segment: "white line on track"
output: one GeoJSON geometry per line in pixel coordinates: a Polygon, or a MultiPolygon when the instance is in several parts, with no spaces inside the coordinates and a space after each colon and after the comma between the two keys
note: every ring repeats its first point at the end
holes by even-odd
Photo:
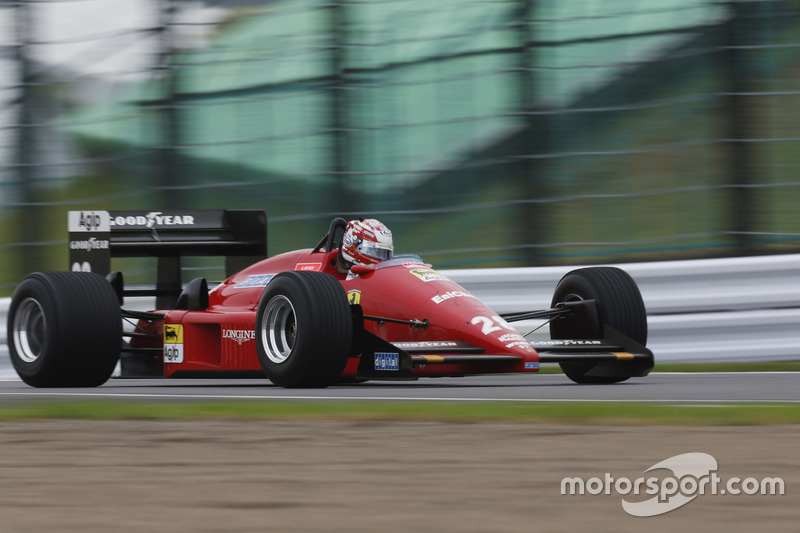
{"type": "MultiPolygon", "coordinates": [[[[651,372],[650,376],[708,376],[751,375],[795,375],[800,377],[800,371],[734,371],[712,372],[656,372],[651,372]]],[[[0,378],[0,382],[21,382],[21,378],[13,377],[0,378]]],[[[561,376],[561,374],[540,373],[539,376],[561,376]]],[[[156,379],[163,379],[166,384],[170,383],[170,378],[153,378],[156,379]]],[[[186,379],[174,380],[183,382],[187,381],[186,379]]],[[[533,376],[538,374],[528,374],[533,376]]],[[[638,379],[647,379],[646,378],[636,378],[638,379]]]]}
{"type": "Polygon", "coordinates": [[[165,399],[252,400],[313,400],[336,401],[394,401],[435,402],[512,402],[539,403],[653,403],[676,404],[746,404],[750,403],[769,404],[791,404],[800,403],[800,400],[770,400],[756,399],[746,400],[726,399],[704,400],[670,399],[573,399],[541,398],[478,398],[456,397],[413,397],[391,396],[301,396],[297,395],[287,396],[228,395],[177,394],[115,393],[40,392],[39,392],[35,391],[23,393],[0,392],[0,396],[35,396],[96,398],[101,397],[116,398],[165,399]]]}

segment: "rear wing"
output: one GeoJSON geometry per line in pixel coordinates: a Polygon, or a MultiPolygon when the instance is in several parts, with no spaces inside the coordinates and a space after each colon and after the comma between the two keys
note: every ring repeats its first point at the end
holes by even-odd
{"type": "Polygon", "coordinates": [[[136,291],[124,291],[126,295],[153,295],[157,297],[157,309],[167,309],[173,306],[182,289],[180,258],[184,256],[224,256],[227,277],[245,267],[267,257],[266,213],[262,210],[168,210],[160,211],[68,211],[69,251],[70,270],[90,271],[105,275],[111,273],[111,257],[154,257],[158,259],[156,288],[136,291]]]}

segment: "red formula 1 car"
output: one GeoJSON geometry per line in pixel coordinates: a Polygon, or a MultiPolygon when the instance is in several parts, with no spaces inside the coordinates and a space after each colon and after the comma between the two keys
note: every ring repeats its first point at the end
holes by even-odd
{"type": "Polygon", "coordinates": [[[340,382],[416,379],[420,377],[537,372],[542,362],[558,362],[568,377],[579,383],[613,383],[648,374],[654,365],[653,354],[645,346],[648,328],[645,309],[636,283],[623,270],[607,267],[578,269],[565,275],[556,287],[549,309],[502,315],[494,312],[471,294],[414,255],[398,256],[373,266],[354,265],[350,279],[336,269],[336,258],[346,222],[338,217],[315,248],[283,253],[237,270],[211,290],[201,277],[184,285],[179,281],[181,255],[225,255],[229,260],[241,256],[251,259],[266,251],[266,216],[256,211],[119,212],[70,212],[70,240],[72,269],[94,272],[40,272],[29,275],[16,289],[9,311],[8,342],[13,365],[24,382],[37,387],[99,386],[109,379],[121,357],[123,376],[263,376],[282,387],[324,387],[340,382]],[[153,288],[125,288],[119,271],[102,275],[112,256],[152,255],[159,258],[159,283],[153,288]],[[550,321],[551,342],[530,343],[508,323],[535,318],[550,321]],[[158,310],[150,312],[124,310],[124,297],[138,294],[156,295],[158,310]],[[136,327],[123,329],[123,318],[136,327]]]}

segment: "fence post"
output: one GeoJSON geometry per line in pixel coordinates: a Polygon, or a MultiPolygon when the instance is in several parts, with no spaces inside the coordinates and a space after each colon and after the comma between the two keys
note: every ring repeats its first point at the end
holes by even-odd
{"type": "Polygon", "coordinates": [[[349,110],[346,83],[346,61],[347,25],[348,21],[346,9],[348,4],[343,1],[336,1],[330,4],[331,63],[330,110],[330,129],[332,136],[332,161],[334,180],[334,196],[332,204],[334,211],[358,212],[360,199],[352,195],[348,196],[347,206],[345,204],[345,191],[347,186],[349,165],[349,152],[347,128],[349,110]]]}
{"type": "Polygon", "coordinates": [[[756,252],[756,244],[752,234],[755,230],[754,223],[755,202],[749,186],[755,184],[753,168],[753,152],[752,143],[746,141],[752,137],[750,108],[746,92],[752,92],[753,81],[749,80],[745,46],[756,44],[747,38],[755,24],[752,7],[741,2],[733,1],[727,4],[730,16],[726,29],[725,61],[727,90],[726,121],[727,155],[730,192],[730,202],[728,208],[728,218],[737,255],[750,255],[756,252]]]}
{"type": "MultiPolygon", "coordinates": [[[[162,179],[160,185],[167,188],[184,186],[183,171],[180,159],[181,133],[179,102],[179,86],[178,67],[175,63],[174,58],[176,51],[174,39],[175,0],[156,0],[160,15],[159,26],[159,67],[163,73],[164,96],[162,100],[161,119],[163,140],[158,153],[158,163],[162,179]]],[[[188,191],[172,194],[168,188],[161,195],[159,203],[162,209],[186,208],[188,191]]]]}
{"type": "Polygon", "coordinates": [[[545,263],[543,245],[545,241],[546,229],[545,204],[535,203],[546,196],[544,170],[547,164],[540,156],[549,152],[549,117],[544,114],[534,114],[540,107],[536,102],[539,91],[537,76],[534,68],[533,51],[536,39],[531,22],[536,6],[536,0],[518,0],[518,36],[519,48],[518,57],[520,100],[518,104],[523,116],[524,130],[520,144],[519,187],[523,199],[530,200],[520,204],[518,218],[520,222],[518,231],[519,241],[524,247],[521,253],[523,264],[531,266],[545,263]]]}
{"type": "Polygon", "coordinates": [[[19,186],[19,195],[16,212],[16,217],[18,228],[17,235],[20,240],[19,259],[20,279],[31,272],[44,269],[41,251],[37,243],[43,240],[41,231],[43,226],[41,212],[41,207],[37,206],[35,186],[36,171],[35,167],[37,146],[36,123],[34,116],[34,83],[35,79],[29,54],[34,30],[33,7],[29,0],[20,0],[16,7],[17,43],[16,61],[19,69],[19,101],[16,134],[16,163],[19,186]]]}

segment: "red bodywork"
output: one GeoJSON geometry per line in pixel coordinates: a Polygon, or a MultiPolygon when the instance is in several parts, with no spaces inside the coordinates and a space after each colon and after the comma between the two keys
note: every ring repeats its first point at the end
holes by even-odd
{"type": "MultiPolygon", "coordinates": [[[[339,279],[346,292],[351,305],[360,304],[364,315],[410,321],[427,321],[427,327],[364,319],[364,329],[391,343],[415,343],[414,375],[421,377],[503,372],[536,372],[539,368],[539,357],[535,349],[502,318],[459,285],[438,273],[416,256],[398,257],[373,267],[361,267],[360,274],[349,280],[335,268],[336,250],[329,253],[308,249],[286,253],[263,260],[241,271],[210,291],[208,309],[204,311],[168,310],[161,328],[164,348],[164,376],[170,376],[181,371],[261,371],[255,340],[255,316],[264,289],[272,275],[291,270],[311,270],[329,273],[339,279]],[[463,359],[472,354],[512,355],[518,357],[488,362],[479,358],[472,362],[463,359]],[[444,346],[448,356],[463,354],[457,363],[443,363],[440,354],[444,346]],[[423,343],[431,343],[430,355],[425,355],[423,343]]],[[[343,373],[342,378],[356,377],[360,357],[351,357],[343,373]]]]}

